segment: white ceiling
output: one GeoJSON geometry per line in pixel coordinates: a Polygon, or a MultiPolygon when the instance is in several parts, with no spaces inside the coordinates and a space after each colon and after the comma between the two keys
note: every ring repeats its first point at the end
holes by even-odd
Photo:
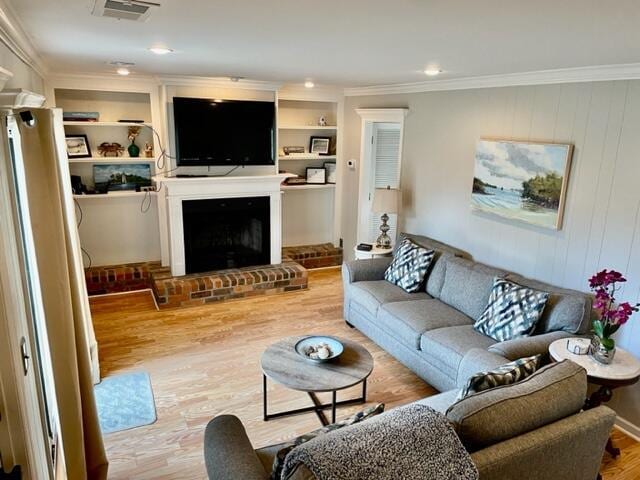
{"type": "Polygon", "coordinates": [[[105,63],[115,60],[135,62],[134,73],[153,74],[217,76],[241,76],[253,79],[301,83],[312,78],[316,83],[359,86],[424,81],[423,69],[429,64],[439,64],[444,71],[439,79],[522,72],[563,68],[640,62],[640,0],[222,0],[154,0],[162,4],[145,23],[94,17],[90,13],[94,0],[8,0],[51,71],[93,73],[114,71],[105,63]],[[146,49],[157,44],[169,46],[176,52],[159,58],[146,49]]]}

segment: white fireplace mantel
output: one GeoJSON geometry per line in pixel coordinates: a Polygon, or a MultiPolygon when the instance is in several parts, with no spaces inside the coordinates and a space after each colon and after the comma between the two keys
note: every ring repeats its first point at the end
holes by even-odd
{"type": "Polygon", "coordinates": [[[275,175],[214,177],[160,177],[156,179],[157,183],[162,185],[161,195],[166,200],[170,256],[170,267],[173,276],[181,276],[186,274],[182,204],[183,200],[190,200],[241,197],[270,197],[270,226],[271,264],[281,264],[282,240],[281,183],[289,174],[277,174],[275,175]]]}

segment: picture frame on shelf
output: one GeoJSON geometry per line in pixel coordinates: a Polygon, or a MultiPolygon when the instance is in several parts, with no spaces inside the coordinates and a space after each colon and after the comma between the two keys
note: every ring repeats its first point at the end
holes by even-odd
{"type": "Polygon", "coordinates": [[[285,146],[284,145],[283,150],[284,155],[300,154],[304,154],[305,152],[305,147],[303,146],[285,146]]]}
{"type": "Polygon", "coordinates": [[[151,173],[149,163],[131,164],[119,164],[115,162],[112,164],[97,164],[93,166],[95,190],[105,193],[109,191],[119,191],[128,190],[139,191],[142,186],[151,186],[151,173]]]}
{"type": "Polygon", "coordinates": [[[327,170],[323,167],[306,167],[306,184],[326,184],[326,176],[327,170]]]}
{"type": "Polygon", "coordinates": [[[331,137],[315,136],[311,136],[310,139],[309,153],[319,155],[330,155],[331,137]]]}
{"type": "Polygon", "coordinates": [[[67,154],[68,158],[88,158],[92,157],[90,148],[88,138],[86,134],[68,134],[65,139],[66,141],[66,146],[67,154]]]}
{"type": "Polygon", "coordinates": [[[325,162],[323,165],[326,171],[326,183],[331,184],[336,184],[336,177],[337,167],[336,162],[325,162]]]}

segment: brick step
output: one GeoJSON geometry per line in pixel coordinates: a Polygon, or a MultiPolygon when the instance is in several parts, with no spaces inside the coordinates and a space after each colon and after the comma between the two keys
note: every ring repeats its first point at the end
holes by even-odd
{"type": "Polygon", "coordinates": [[[286,259],[297,262],[307,269],[322,268],[342,265],[343,261],[343,251],[341,247],[336,247],[331,243],[326,243],[322,244],[285,247],[282,249],[283,261],[286,259]]]}
{"type": "Polygon", "coordinates": [[[188,275],[180,277],[171,277],[169,271],[156,271],[152,276],[152,289],[156,298],[159,308],[173,308],[193,306],[222,301],[306,289],[308,284],[307,270],[298,263],[284,260],[282,264],[224,270],[188,275]]]}
{"type": "Polygon", "coordinates": [[[85,278],[87,289],[89,295],[94,295],[132,291],[151,288],[151,272],[162,268],[159,262],[142,262],[117,265],[90,267],[85,269],[85,278]]]}

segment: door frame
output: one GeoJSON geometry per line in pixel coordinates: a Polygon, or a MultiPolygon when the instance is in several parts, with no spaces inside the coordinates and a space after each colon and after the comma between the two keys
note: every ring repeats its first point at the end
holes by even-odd
{"type": "Polygon", "coordinates": [[[3,110],[0,115],[0,263],[3,267],[0,271],[0,388],[2,395],[0,406],[2,415],[0,423],[0,447],[5,468],[21,465],[23,478],[45,479],[54,478],[53,465],[49,450],[49,441],[42,401],[41,386],[36,374],[38,370],[36,349],[24,287],[27,273],[22,260],[21,238],[16,208],[11,157],[9,146],[6,117],[10,112],[3,110]],[[31,357],[28,372],[24,374],[21,347],[21,338],[26,340],[27,353],[31,357]]]}
{"type": "Polygon", "coordinates": [[[375,123],[398,123],[400,127],[400,143],[398,159],[399,163],[398,174],[400,179],[401,172],[404,137],[404,120],[409,111],[409,108],[360,108],[355,111],[361,118],[361,140],[358,199],[357,243],[370,242],[374,239],[368,238],[369,226],[368,222],[371,210],[372,201],[370,187],[373,170],[372,160],[373,146],[373,132],[375,123]]]}

